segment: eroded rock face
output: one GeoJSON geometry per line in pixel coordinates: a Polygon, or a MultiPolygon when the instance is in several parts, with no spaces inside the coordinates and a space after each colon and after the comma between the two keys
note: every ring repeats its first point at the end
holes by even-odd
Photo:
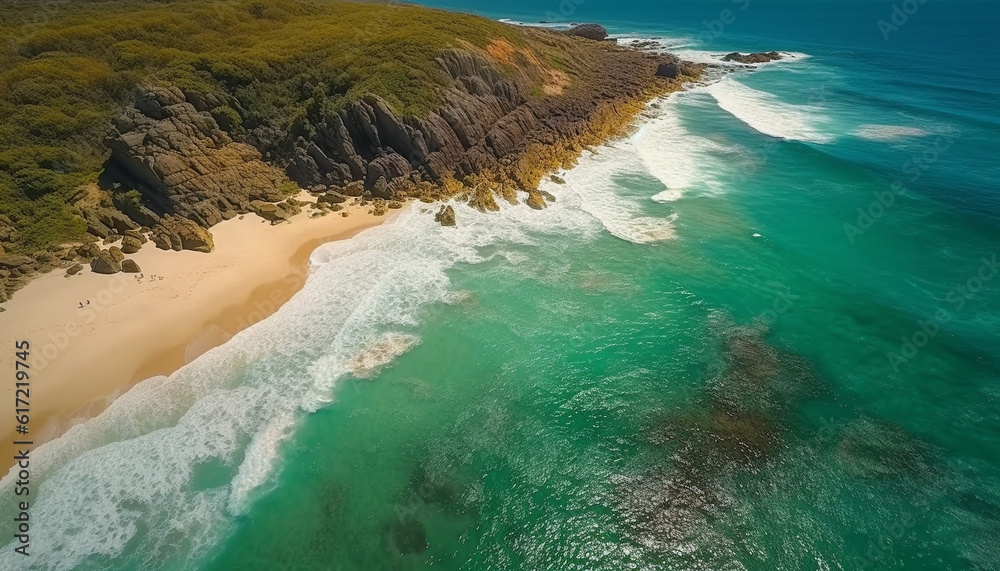
{"type": "MultiPolygon", "coordinates": [[[[108,166],[110,176],[140,190],[149,204],[154,221],[166,214],[182,216],[206,228],[224,220],[223,213],[230,210],[247,212],[252,200],[277,201],[283,198],[280,188],[285,177],[280,171],[264,163],[258,150],[247,144],[235,142],[222,130],[209,112],[199,111],[178,87],[137,87],[135,94],[135,104],[116,119],[112,136],[106,141],[111,150],[108,166]]],[[[103,229],[94,224],[95,234],[100,236],[103,229]]]]}
{"type": "MultiPolygon", "coordinates": [[[[313,189],[325,204],[342,204],[342,198],[382,199],[389,205],[411,195],[438,200],[444,184],[489,172],[519,189],[534,188],[541,176],[525,156],[586,135],[595,121],[618,112],[621,107],[645,99],[666,80],[655,77],[659,64],[671,65],[667,80],[677,81],[700,70],[672,56],[619,49],[607,43],[590,43],[546,30],[524,30],[528,42],[567,54],[565,72],[548,68],[538,54],[509,45],[501,50],[450,49],[435,58],[446,79],[440,83],[439,106],[422,118],[400,116],[385,100],[370,95],[340,110],[310,118],[310,128],[298,134],[283,133],[267,123],[253,120],[234,95],[200,94],[165,84],[136,88],[133,104],[116,121],[107,143],[111,150],[105,180],[141,190],[143,203],[122,205],[127,216],[112,216],[98,210],[85,215],[92,233],[107,240],[136,230],[137,225],[153,229],[149,234],[159,248],[211,251],[213,242],[206,228],[242,213],[255,212],[277,224],[299,211],[293,204],[281,203],[286,175],[302,187],[313,189]],[[234,120],[225,123],[232,134],[225,132],[218,121],[223,116],[234,120]],[[233,112],[243,117],[245,124],[237,129],[233,112]]],[[[473,191],[471,203],[482,210],[498,210],[492,190],[473,191]]],[[[577,27],[574,34],[595,39],[604,39],[608,32],[596,24],[577,27]]],[[[528,201],[532,207],[543,207],[545,198],[535,192],[528,201]]],[[[516,190],[506,189],[503,197],[516,202],[516,190]]],[[[127,240],[122,246],[134,251],[135,241],[127,240]]]]}
{"type": "Polygon", "coordinates": [[[124,259],[121,264],[121,271],[127,273],[141,273],[141,269],[135,261],[130,259],[124,259]]]}
{"type": "MultiPolygon", "coordinates": [[[[450,176],[458,179],[499,169],[523,186],[527,178],[517,161],[531,145],[551,145],[560,140],[578,137],[587,130],[595,116],[617,105],[641,99],[654,83],[658,64],[670,62],[677,66],[678,77],[697,74],[700,70],[671,56],[616,49],[603,45],[585,45],[565,35],[531,29],[525,32],[573,56],[567,63],[576,79],[549,86],[550,96],[536,97],[537,83],[552,81],[551,71],[524,59],[513,73],[487,54],[457,49],[445,51],[435,60],[451,81],[442,85],[441,104],[424,118],[399,117],[386,102],[373,95],[323,119],[311,140],[295,141],[296,151],[287,156],[289,176],[303,187],[328,186],[347,196],[362,196],[366,190],[374,197],[393,200],[423,182],[438,183],[450,176]]],[[[266,147],[270,156],[282,156],[279,144],[266,147]]]]}

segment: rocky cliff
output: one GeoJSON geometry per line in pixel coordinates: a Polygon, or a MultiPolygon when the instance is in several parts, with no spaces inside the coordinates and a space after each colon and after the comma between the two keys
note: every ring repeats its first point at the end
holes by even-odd
{"type": "MultiPolygon", "coordinates": [[[[573,146],[573,142],[594,130],[599,118],[610,113],[625,121],[631,116],[626,107],[673,88],[701,72],[696,65],[679,66],[676,58],[623,49],[610,44],[541,30],[525,30],[528,46],[520,49],[501,39],[484,50],[471,48],[445,50],[435,60],[448,78],[439,88],[440,105],[424,117],[401,117],[386,101],[370,95],[336,112],[322,114],[308,134],[280,133],[264,123],[229,135],[215,118],[217,108],[243,109],[237,97],[220,98],[167,85],[138,88],[134,104],[121,115],[108,142],[112,152],[107,167],[108,181],[142,191],[143,207],[128,214],[140,225],[162,227],[164,215],[179,216],[207,228],[222,220],[251,210],[251,201],[280,201],[283,175],[313,191],[339,190],[352,195],[347,186],[359,182],[373,198],[396,199],[445,192],[446,183],[483,175],[499,184],[510,183],[525,191],[533,190],[542,174],[538,146],[573,146]],[[544,52],[559,52],[564,70],[542,62],[544,52]]],[[[254,123],[248,113],[240,121],[254,123]]]]}
{"type": "MultiPolygon", "coordinates": [[[[433,61],[441,76],[435,88],[438,105],[423,116],[403,116],[384,99],[370,94],[338,108],[321,107],[292,128],[250,111],[236,90],[200,91],[157,80],[137,86],[129,103],[113,122],[105,142],[110,153],[99,182],[115,198],[114,204],[78,206],[90,233],[108,243],[131,233],[149,237],[162,249],[212,250],[210,228],[220,221],[253,211],[278,224],[282,216],[268,216],[297,206],[277,204],[300,186],[342,200],[342,195],[378,201],[379,212],[407,198],[434,200],[460,194],[482,210],[497,209],[496,197],[542,209],[546,198],[536,190],[539,180],[551,170],[572,161],[586,145],[596,144],[620,131],[652,96],[674,90],[701,73],[701,67],[670,56],[622,48],[614,43],[538,29],[523,29],[524,45],[516,46],[500,37],[483,49],[468,43],[441,51],[433,61]]],[[[3,261],[0,301],[46,264],[11,258],[3,261]]],[[[100,250],[87,247],[50,255],[55,263],[91,262],[100,250]]]]}

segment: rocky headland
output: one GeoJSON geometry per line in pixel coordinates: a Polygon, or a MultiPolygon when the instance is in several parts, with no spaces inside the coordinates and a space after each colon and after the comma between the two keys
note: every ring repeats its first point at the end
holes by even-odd
{"type": "MultiPolygon", "coordinates": [[[[212,225],[251,212],[277,225],[306,206],[289,197],[302,187],[318,198],[310,206],[317,216],[340,210],[346,202],[368,206],[379,215],[411,198],[429,202],[459,197],[482,210],[499,210],[498,200],[544,209],[547,199],[536,187],[552,169],[570,166],[584,149],[621,133],[650,98],[681,88],[684,82],[696,79],[704,67],[669,56],[615,46],[600,25],[581,25],[566,33],[534,28],[515,28],[517,43],[500,36],[481,47],[457,38],[458,46],[438,51],[432,63],[441,72],[433,88],[437,104],[423,115],[405,114],[374,92],[340,107],[322,105],[323,86],[304,83],[302,90],[308,116],[282,125],[243,99],[244,89],[200,89],[152,76],[137,83],[105,132],[106,161],[97,182],[78,194],[73,206],[95,242],[64,244],[26,255],[0,253],[0,303],[38,273],[62,266],[79,273],[81,264],[100,274],[139,270],[126,256],[151,239],[160,249],[212,251],[212,225]]],[[[0,215],[0,242],[18,230],[10,220],[0,215]]],[[[439,214],[441,224],[456,224],[450,207],[439,214]]]]}

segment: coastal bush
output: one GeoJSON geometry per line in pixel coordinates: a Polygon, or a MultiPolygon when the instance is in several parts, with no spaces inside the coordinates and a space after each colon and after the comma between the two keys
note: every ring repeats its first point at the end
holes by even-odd
{"type": "Polygon", "coordinates": [[[212,110],[221,127],[235,133],[262,125],[304,134],[347,105],[369,94],[381,96],[403,116],[423,116],[436,105],[442,73],[433,59],[445,49],[471,44],[483,47],[499,37],[519,47],[525,44],[518,29],[482,18],[397,3],[294,0],[170,0],[147,2],[140,0],[92,0],[64,3],[54,12],[41,0],[0,3],[0,52],[0,212],[9,216],[19,230],[15,240],[4,247],[15,252],[27,252],[83,236],[86,224],[73,214],[70,202],[79,186],[94,181],[108,152],[102,143],[115,115],[129,103],[133,87],[140,82],[168,82],[186,90],[217,95],[229,103],[212,110]]]}

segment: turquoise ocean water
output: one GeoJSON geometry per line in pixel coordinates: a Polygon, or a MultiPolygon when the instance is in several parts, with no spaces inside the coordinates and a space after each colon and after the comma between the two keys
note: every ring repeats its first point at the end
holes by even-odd
{"type": "MultiPolygon", "coordinates": [[[[780,50],[789,56],[752,72],[714,74],[703,84],[650,105],[633,134],[586,155],[561,184],[545,183],[558,200],[544,212],[516,206],[488,216],[456,204],[458,228],[436,226],[428,206],[414,205],[389,224],[313,253],[313,273],[304,290],[276,314],[168,378],[151,379],[117,400],[107,412],[35,452],[32,543],[37,546],[28,566],[4,547],[0,569],[600,569],[999,569],[1000,554],[1000,221],[997,4],[930,1],[905,5],[910,14],[892,31],[892,2],[562,2],[435,3],[522,22],[600,21],[624,41],[651,38],[686,58],[708,62],[731,50],[780,50]]],[[[14,503],[10,478],[0,483],[0,509],[14,503]]]]}

